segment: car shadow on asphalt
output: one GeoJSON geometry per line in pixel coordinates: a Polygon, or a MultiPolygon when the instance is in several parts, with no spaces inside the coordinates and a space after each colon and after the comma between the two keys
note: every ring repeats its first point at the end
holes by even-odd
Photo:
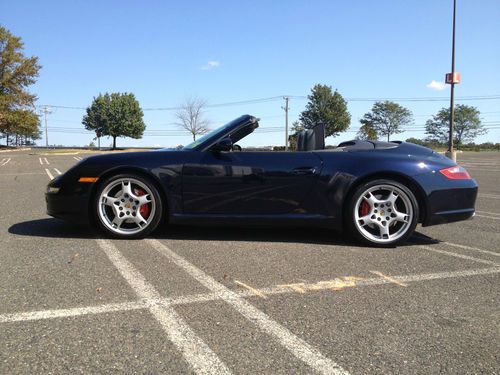
{"type": "MultiPolygon", "coordinates": [[[[239,241],[272,242],[318,244],[355,247],[363,247],[345,234],[322,228],[310,228],[282,227],[276,228],[244,227],[217,227],[180,226],[170,225],[156,230],[150,237],[158,239],[167,239],[201,241],[239,241]]],[[[81,238],[90,239],[105,238],[101,233],[86,225],[78,225],[52,218],[45,218],[17,223],[11,226],[7,231],[11,234],[22,236],[59,238],[81,238]]],[[[408,241],[397,246],[425,245],[439,243],[437,240],[417,232],[408,241]]]]}
{"type": "Polygon", "coordinates": [[[83,225],[77,225],[53,218],[45,218],[42,219],[26,221],[14,224],[8,229],[8,233],[23,236],[41,237],[60,238],[98,238],[102,236],[90,227],[83,225]]]}
{"type": "MultiPolygon", "coordinates": [[[[202,241],[235,241],[296,243],[343,246],[350,247],[366,247],[353,240],[347,234],[340,232],[322,228],[300,227],[277,227],[273,228],[253,227],[246,228],[236,227],[221,227],[170,226],[159,229],[150,236],[157,239],[168,239],[202,241]]],[[[425,245],[438,243],[440,241],[416,232],[406,243],[398,245],[398,247],[404,246],[425,245]]]]}

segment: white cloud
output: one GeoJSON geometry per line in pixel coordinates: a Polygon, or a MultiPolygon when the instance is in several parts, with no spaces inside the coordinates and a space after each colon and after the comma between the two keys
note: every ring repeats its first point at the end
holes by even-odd
{"type": "Polygon", "coordinates": [[[433,80],[428,84],[427,83],[426,87],[433,90],[441,91],[445,89],[446,87],[446,83],[433,80]]]}
{"type": "Polygon", "coordinates": [[[218,68],[220,66],[220,62],[215,60],[209,60],[205,65],[200,68],[203,70],[210,70],[218,68]]]}

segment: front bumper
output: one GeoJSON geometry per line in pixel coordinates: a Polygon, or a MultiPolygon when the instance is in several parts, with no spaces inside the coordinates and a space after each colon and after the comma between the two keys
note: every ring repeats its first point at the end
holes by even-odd
{"type": "Polygon", "coordinates": [[[79,224],[89,224],[88,200],[78,196],[65,196],[57,194],[52,194],[46,193],[45,196],[47,208],[47,214],[53,217],[79,224]]]}
{"type": "Polygon", "coordinates": [[[48,191],[52,187],[60,189],[57,193],[46,192],[45,196],[47,211],[46,209],[47,214],[53,217],[79,224],[88,224],[90,219],[89,212],[89,202],[91,189],[90,184],[64,181],[64,175],[51,181],[47,187],[48,191]]]}

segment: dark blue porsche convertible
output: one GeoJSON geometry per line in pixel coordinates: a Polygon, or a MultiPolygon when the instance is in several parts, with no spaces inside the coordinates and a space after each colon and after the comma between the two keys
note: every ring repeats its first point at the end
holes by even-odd
{"type": "Polygon", "coordinates": [[[281,225],[325,227],[349,231],[358,241],[377,246],[390,246],[406,240],[414,231],[417,223],[427,226],[468,219],[473,216],[478,186],[463,167],[427,148],[404,142],[348,141],[331,150],[324,150],[324,138],[321,127],[299,134],[297,150],[288,152],[246,151],[236,143],[253,132],[258,126],[258,119],[249,115],[244,115],[213,131],[180,150],[163,150],[151,152],[117,153],[89,157],[49,183],[46,196],[48,214],[57,218],[92,223],[111,236],[122,238],[142,238],[164,223],[211,225],[281,225]]]}

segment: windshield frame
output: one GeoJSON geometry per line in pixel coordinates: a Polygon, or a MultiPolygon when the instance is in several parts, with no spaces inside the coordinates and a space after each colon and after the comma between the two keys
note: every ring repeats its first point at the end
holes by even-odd
{"type": "Polygon", "coordinates": [[[229,135],[237,129],[243,126],[247,125],[251,123],[257,123],[257,119],[255,117],[248,115],[244,115],[237,118],[226,124],[214,129],[197,140],[183,147],[182,150],[187,151],[204,151],[209,149],[213,145],[220,140],[224,138],[229,135]]]}

